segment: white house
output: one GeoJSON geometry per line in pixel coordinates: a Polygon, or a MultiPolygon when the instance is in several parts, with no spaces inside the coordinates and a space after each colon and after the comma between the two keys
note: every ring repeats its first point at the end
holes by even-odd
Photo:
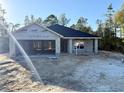
{"type": "MultiPolygon", "coordinates": [[[[74,29],[59,25],[58,24],[47,27],[46,27],[42,25],[35,24],[31,24],[31,25],[26,26],[19,29],[13,33],[14,37],[17,39],[20,44],[24,49],[28,55],[35,55],[50,54],[54,54],[67,53],[71,54],[76,52],[89,53],[97,53],[98,51],[98,39],[100,39],[101,38],[94,35],[79,31],[74,29]]],[[[10,44],[9,49],[10,47],[10,56],[16,56],[20,55],[20,53],[18,49],[13,41],[11,37],[10,38],[10,44]]]]}

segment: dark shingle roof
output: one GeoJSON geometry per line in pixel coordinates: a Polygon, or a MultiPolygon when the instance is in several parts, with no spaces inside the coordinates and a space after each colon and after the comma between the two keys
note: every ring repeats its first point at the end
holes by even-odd
{"type": "Polygon", "coordinates": [[[97,36],[84,32],[78,31],[80,30],[77,30],[67,27],[60,25],[56,24],[54,25],[48,27],[48,28],[63,36],[66,37],[97,37],[97,36]]]}

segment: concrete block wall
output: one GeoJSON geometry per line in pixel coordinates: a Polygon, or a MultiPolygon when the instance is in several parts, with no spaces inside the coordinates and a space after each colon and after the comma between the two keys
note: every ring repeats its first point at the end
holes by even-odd
{"type": "Polygon", "coordinates": [[[9,41],[8,37],[0,37],[0,53],[5,53],[9,52],[9,41]]]}
{"type": "MultiPolygon", "coordinates": [[[[56,48],[55,46],[56,50],[56,54],[59,54],[60,52],[60,37],[57,35],[47,30],[46,29],[36,25],[34,25],[23,29],[19,29],[22,31],[18,31],[18,32],[13,34],[16,39],[19,40],[55,40],[55,44],[56,48]]],[[[12,39],[10,37],[10,42],[9,46],[10,52],[10,56],[15,56],[15,45],[12,39]]]]}
{"type": "MultiPolygon", "coordinates": [[[[94,52],[93,47],[94,47],[93,40],[82,40],[80,41],[84,41],[84,49],[76,50],[81,53],[84,53],[88,52],[89,53],[93,53],[94,52]]],[[[72,52],[75,53],[74,46],[76,40],[73,40],[72,43],[72,52]]]]}

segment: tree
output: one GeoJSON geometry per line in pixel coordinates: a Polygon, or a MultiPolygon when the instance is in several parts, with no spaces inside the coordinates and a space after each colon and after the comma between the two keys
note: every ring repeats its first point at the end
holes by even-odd
{"type": "Polygon", "coordinates": [[[76,29],[76,25],[74,24],[73,24],[69,27],[75,29],[76,29]]]}
{"type": "Polygon", "coordinates": [[[84,31],[85,29],[84,33],[85,32],[92,34],[93,32],[92,28],[89,26],[87,27],[83,27],[85,28],[84,31]]]}
{"type": "MultiPolygon", "coordinates": [[[[116,28],[115,30],[116,26],[113,19],[114,14],[114,10],[113,9],[112,4],[110,4],[107,9],[107,12],[105,16],[106,17],[105,22],[101,24],[99,20],[97,21],[99,21],[98,26],[99,24],[99,28],[101,26],[105,26],[103,28],[106,28],[110,30],[108,31],[111,31],[114,35],[115,38],[116,36],[116,28]]],[[[105,35],[104,31],[105,32],[103,29],[103,38],[105,35]]],[[[106,33],[107,33],[107,32],[106,31],[106,33]]],[[[111,36],[111,35],[110,34],[110,36],[111,36]]],[[[100,28],[100,29],[101,29],[101,28],[100,28]]]]}
{"type": "Polygon", "coordinates": [[[10,31],[14,32],[15,31],[20,27],[20,24],[16,24],[10,23],[9,25],[10,31]]]}
{"type": "Polygon", "coordinates": [[[50,26],[51,25],[58,24],[58,20],[56,16],[52,14],[50,15],[45,19],[43,23],[50,26]]]}
{"type": "Polygon", "coordinates": [[[81,31],[85,31],[84,28],[85,28],[87,23],[87,19],[83,17],[80,17],[77,22],[76,27],[76,29],[81,31]]]}
{"type": "Polygon", "coordinates": [[[114,21],[114,17],[113,19],[114,15],[114,11],[112,5],[113,4],[110,4],[107,9],[106,17],[105,26],[107,27],[112,31],[113,31],[115,38],[116,36],[116,32],[117,34],[116,28],[118,27],[116,23],[114,21]]]}
{"type": "Polygon", "coordinates": [[[30,20],[28,16],[25,16],[24,23],[25,26],[30,24],[30,20]]]}
{"type": "Polygon", "coordinates": [[[112,30],[114,25],[113,17],[114,13],[114,11],[112,5],[113,4],[110,4],[107,9],[106,18],[106,23],[105,21],[106,26],[112,30]]]}
{"type": "Polygon", "coordinates": [[[101,41],[102,43],[102,49],[112,51],[113,50],[117,50],[118,48],[117,49],[118,38],[116,37],[114,37],[114,33],[107,27],[105,27],[104,30],[105,35],[102,39],[101,41]]]}
{"type": "Polygon", "coordinates": [[[87,26],[88,22],[87,23],[87,18],[81,17],[80,17],[77,22],[75,26],[74,24],[73,26],[75,29],[83,32],[92,33],[92,28],[89,26],[87,26]]]}
{"type": "Polygon", "coordinates": [[[87,20],[89,19],[82,17],[80,17],[77,22],[78,23],[82,25],[82,26],[86,26],[87,24],[87,20]]]}
{"type": "Polygon", "coordinates": [[[42,18],[40,17],[36,18],[36,17],[33,16],[35,15],[31,15],[29,19],[29,16],[25,16],[24,23],[25,26],[30,24],[35,23],[40,24],[38,25],[42,24],[42,18]]]}
{"type": "Polygon", "coordinates": [[[119,11],[116,12],[114,16],[114,20],[118,27],[120,26],[121,29],[120,32],[121,37],[123,37],[124,29],[124,3],[122,7],[119,11]]]}
{"type": "Polygon", "coordinates": [[[2,9],[1,3],[0,5],[0,36],[3,37],[7,35],[7,31],[3,26],[3,25],[7,27],[7,23],[4,16],[6,14],[5,9],[2,9]]]}
{"type": "Polygon", "coordinates": [[[40,16],[37,20],[36,18],[36,23],[40,25],[41,23],[42,25],[42,18],[40,16]]]}
{"type": "Polygon", "coordinates": [[[102,20],[97,19],[96,23],[98,26],[96,31],[96,35],[103,37],[104,37],[103,26],[102,20]]]}
{"type": "Polygon", "coordinates": [[[122,48],[120,47],[121,45],[121,40],[117,37],[116,36],[116,29],[115,28],[117,27],[114,22],[113,18],[114,14],[112,6],[112,4],[110,4],[107,9],[106,19],[104,23],[102,23],[99,19],[98,22],[98,30],[101,30],[102,29],[104,33],[104,34],[101,40],[100,39],[101,42],[100,43],[101,47],[100,48],[104,50],[114,51],[112,50],[117,51],[118,51],[122,48]]]}
{"type": "Polygon", "coordinates": [[[67,26],[67,25],[70,21],[70,19],[67,19],[65,14],[61,14],[58,20],[58,22],[60,25],[67,26]]]}
{"type": "Polygon", "coordinates": [[[31,15],[31,21],[29,22],[34,23],[35,23],[35,19],[34,15],[31,15]]]}

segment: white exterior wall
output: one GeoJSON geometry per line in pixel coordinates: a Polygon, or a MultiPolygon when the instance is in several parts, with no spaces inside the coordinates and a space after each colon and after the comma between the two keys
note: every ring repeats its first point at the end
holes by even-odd
{"type": "MultiPolygon", "coordinates": [[[[17,30],[19,31],[13,34],[16,39],[19,40],[55,40],[56,52],[58,55],[60,52],[60,37],[54,33],[51,32],[37,25],[32,25],[32,26],[25,28],[22,30],[23,29],[17,30]]],[[[15,45],[11,38],[10,39],[10,47],[9,45],[10,51],[10,56],[14,56],[16,52],[15,51],[15,45]]]]}
{"type": "Polygon", "coordinates": [[[15,44],[12,39],[13,38],[9,37],[9,53],[10,57],[15,57],[16,49],[15,51],[16,47],[15,44]]]}
{"type": "Polygon", "coordinates": [[[97,53],[98,53],[98,39],[93,40],[95,41],[94,44],[95,48],[94,46],[94,52],[97,53]]]}
{"type": "Polygon", "coordinates": [[[43,28],[36,25],[34,25],[32,26],[28,28],[27,27],[27,31],[19,31],[16,33],[14,35],[17,40],[56,40],[57,38],[61,38],[60,37],[49,31],[43,28]],[[38,31],[33,31],[36,30],[38,31]]]}
{"type": "Polygon", "coordinates": [[[55,44],[56,50],[56,54],[60,54],[60,49],[61,51],[60,46],[60,38],[57,38],[55,44]]]}

